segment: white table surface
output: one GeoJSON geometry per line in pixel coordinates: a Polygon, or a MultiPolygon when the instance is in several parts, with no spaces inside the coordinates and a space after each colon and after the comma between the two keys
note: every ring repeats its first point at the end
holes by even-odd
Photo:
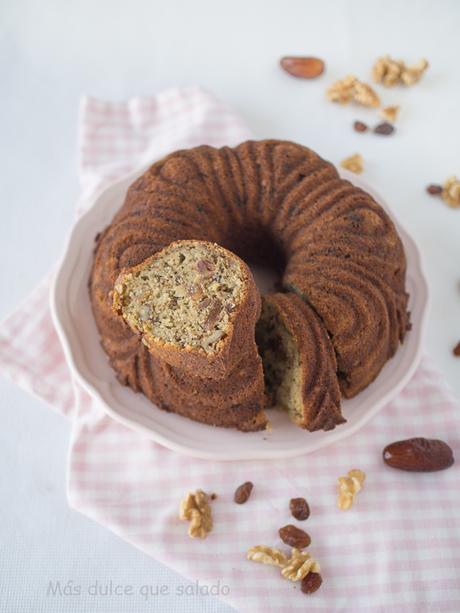
{"type": "MultiPolygon", "coordinates": [[[[334,162],[358,150],[366,160],[365,179],[384,195],[421,247],[431,291],[432,303],[425,345],[460,398],[460,359],[452,357],[451,347],[460,339],[460,210],[451,210],[423,192],[426,185],[460,173],[460,36],[460,3],[456,1],[375,1],[239,0],[227,1],[133,0],[129,3],[115,0],[81,0],[77,2],[6,0],[0,5],[0,135],[0,186],[2,218],[0,225],[1,316],[8,314],[55,262],[72,221],[78,186],[76,175],[76,125],[79,95],[86,93],[116,101],[134,95],[148,95],[176,85],[201,84],[228,102],[245,118],[257,137],[287,138],[307,144],[334,162]],[[383,90],[383,101],[403,106],[396,134],[390,138],[355,134],[350,127],[355,118],[377,123],[376,112],[332,105],[323,98],[328,82],[352,72],[367,79],[373,59],[386,52],[412,61],[427,56],[432,66],[420,84],[410,89],[383,90]],[[327,60],[327,73],[317,82],[301,82],[279,71],[278,60],[284,54],[314,54],[327,60]]],[[[0,434],[0,611],[34,612],[133,611],[230,611],[226,605],[212,597],[159,596],[146,601],[138,593],[130,597],[47,597],[48,581],[72,581],[85,591],[93,582],[132,585],[135,592],[143,585],[168,585],[170,594],[186,580],[116,538],[104,529],[68,509],[65,497],[65,470],[69,425],[28,395],[0,379],[3,421],[0,434]]]]}

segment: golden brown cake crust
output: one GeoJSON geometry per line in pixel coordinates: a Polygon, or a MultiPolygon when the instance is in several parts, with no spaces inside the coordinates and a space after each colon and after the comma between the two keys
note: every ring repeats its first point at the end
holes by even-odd
{"type": "Polygon", "coordinates": [[[234,369],[222,380],[207,378],[191,377],[189,372],[172,367],[162,360],[145,351],[140,366],[144,373],[145,383],[144,392],[158,407],[207,424],[215,426],[236,428],[242,431],[255,431],[265,429],[268,423],[264,410],[264,386],[262,364],[254,341],[234,369]]]}
{"type": "MultiPolygon", "coordinates": [[[[90,282],[91,301],[102,344],[120,381],[145,394],[150,383],[145,370],[139,369],[144,350],[139,338],[123,325],[112,309],[111,294],[116,279],[123,268],[135,266],[175,240],[194,239],[216,242],[247,261],[256,260],[271,261],[283,272],[283,286],[307,301],[322,321],[330,336],[335,350],[342,393],[348,397],[355,395],[372,381],[403,340],[408,326],[407,295],[405,288],[406,261],[403,248],[393,222],[370,195],[339,177],[336,168],[308,148],[284,140],[247,141],[234,148],[203,146],[176,152],[154,164],[129,187],[125,202],[97,242],[90,282]]],[[[182,410],[179,403],[170,410],[182,410]]]]}

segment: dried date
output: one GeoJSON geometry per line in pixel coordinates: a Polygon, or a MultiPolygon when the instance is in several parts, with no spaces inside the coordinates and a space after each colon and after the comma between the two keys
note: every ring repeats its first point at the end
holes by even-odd
{"type": "Polygon", "coordinates": [[[395,442],[386,446],[383,452],[383,458],[385,463],[389,466],[401,470],[419,472],[428,472],[442,470],[448,468],[454,463],[454,459],[452,450],[445,442],[435,439],[428,439],[420,437],[395,442]]]}

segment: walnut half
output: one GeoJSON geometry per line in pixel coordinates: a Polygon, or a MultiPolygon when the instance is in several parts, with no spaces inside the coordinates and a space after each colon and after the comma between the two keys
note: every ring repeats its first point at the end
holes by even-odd
{"type": "Polygon", "coordinates": [[[287,564],[288,560],[287,556],[278,549],[262,545],[257,545],[250,548],[247,553],[247,559],[256,562],[264,564],[277,566],[283,568],[287,564]]]}
{"type": "Polygon", "coordinates": [[[398,116],[400,109],[401,108],[397,105],[392,105],[394,106],[389,106],[382,108],[380,112],[380,116],[387,121],[394,123],[396,120],[398,116]]]}
{"type": "Polygon", "coordinates": [[[352,172],[356,174],[360,174],[364,169],[364,161],[362,156],[358,152],[344,159],[340,163],[341,167],[352,172]]]}
{"type": "Polygon", "coordinates": [[[320,568],[318,563],[312,558],[308,552],[293,548],[291,554],[291,556],[287,563],[287,565],[282,568],[281,573],[283,577],[292,581],[298,581],[303,579],[309,572],[320,573],[320,568]]]}
{"type": "Polygon", "coordinates": [[[197,490],[193,493],[188,493],[180,505],[180,519],[190,521],[188,533],[191,538],[200,538],[204,539],[211,531],[213,526],[210,503],[208,495],[201,490],[197,490]]]}
{"type": "Polygon", "coordinates": [[[387,87],[391,87],[398,84],[404,84],[408,86],[412,85],[419,81],[430,64],[426,59],[421,59],[413,65],[409,66],[402,60],[397,60],[387,55],[377,59],[372,69],[372,76],[374,81],[382,84],[387,87]]]}
{"type": "Polygon", "coordinates": [[[352,101],[367,107],[377,107],[381,104],[378,96],[371,86],[358,80],[356,76],[352,75],[348,76],[331,84],[327,90],[326,94],[329,100],[333,102],[337,102],[341,104],[346,104],[352,101]]]}
{"type": "Polygon", "coordinates": [[[441,195],[443,199],[450,207],[455,208],[460,207],[460,180],[453,176],[445,181],[441,195]]]}
{"type": "Polygon", "coordinates": [[[357,468],[349,471],[346,477],[340,477],[338,480],[338,494],[337,504],[340,510],[348,510],[352,505],[356,494],[361,490],[366,477],[365,473],[357,468]]]}

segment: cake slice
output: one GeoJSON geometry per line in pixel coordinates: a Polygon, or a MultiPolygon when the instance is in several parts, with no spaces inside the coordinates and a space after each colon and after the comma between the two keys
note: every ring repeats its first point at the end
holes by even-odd
{"type": "Polygon", "coordinates": [[[171,366],[146,350],[140,361],[141,372],[145,372],[144,390],[147,395],[158,407],[209,425],[236,429],[246,432],[267,429],[268,422],[264,409],[265,399],[262,363],[254,339],[251,346],[231,372],[222,380],[193,377],[187,372],[171,366]]]}
{"type": "Polygon", "coordinates": [[[143,342],[149,350],[172,366],[179,368],[195,377],[222,379],[232,370],[254,343],[255,324],[260,311],[260,297],[251,272],[246,264],[231,252],[213,243],[194,240],[183,240],[174,242],[133,268],[122,270],[115,283],[113,294],[113,307],[131,329],[142,337],[143,342]]]}
{"type": "Polygon", "coordinates": [[[312,308],[296,295],[291,293],[276,293],[263,296],[261,316],[256,327],[256,340],[263,363],[266,390],[268,404],[279,406],[287,411],[292,421],[300,427],[310,431],[321,430],[329,430],[346,421],[341,414],[340,391],[336,370],[336,363],[334,350],[323,324],[312,308]]]}

